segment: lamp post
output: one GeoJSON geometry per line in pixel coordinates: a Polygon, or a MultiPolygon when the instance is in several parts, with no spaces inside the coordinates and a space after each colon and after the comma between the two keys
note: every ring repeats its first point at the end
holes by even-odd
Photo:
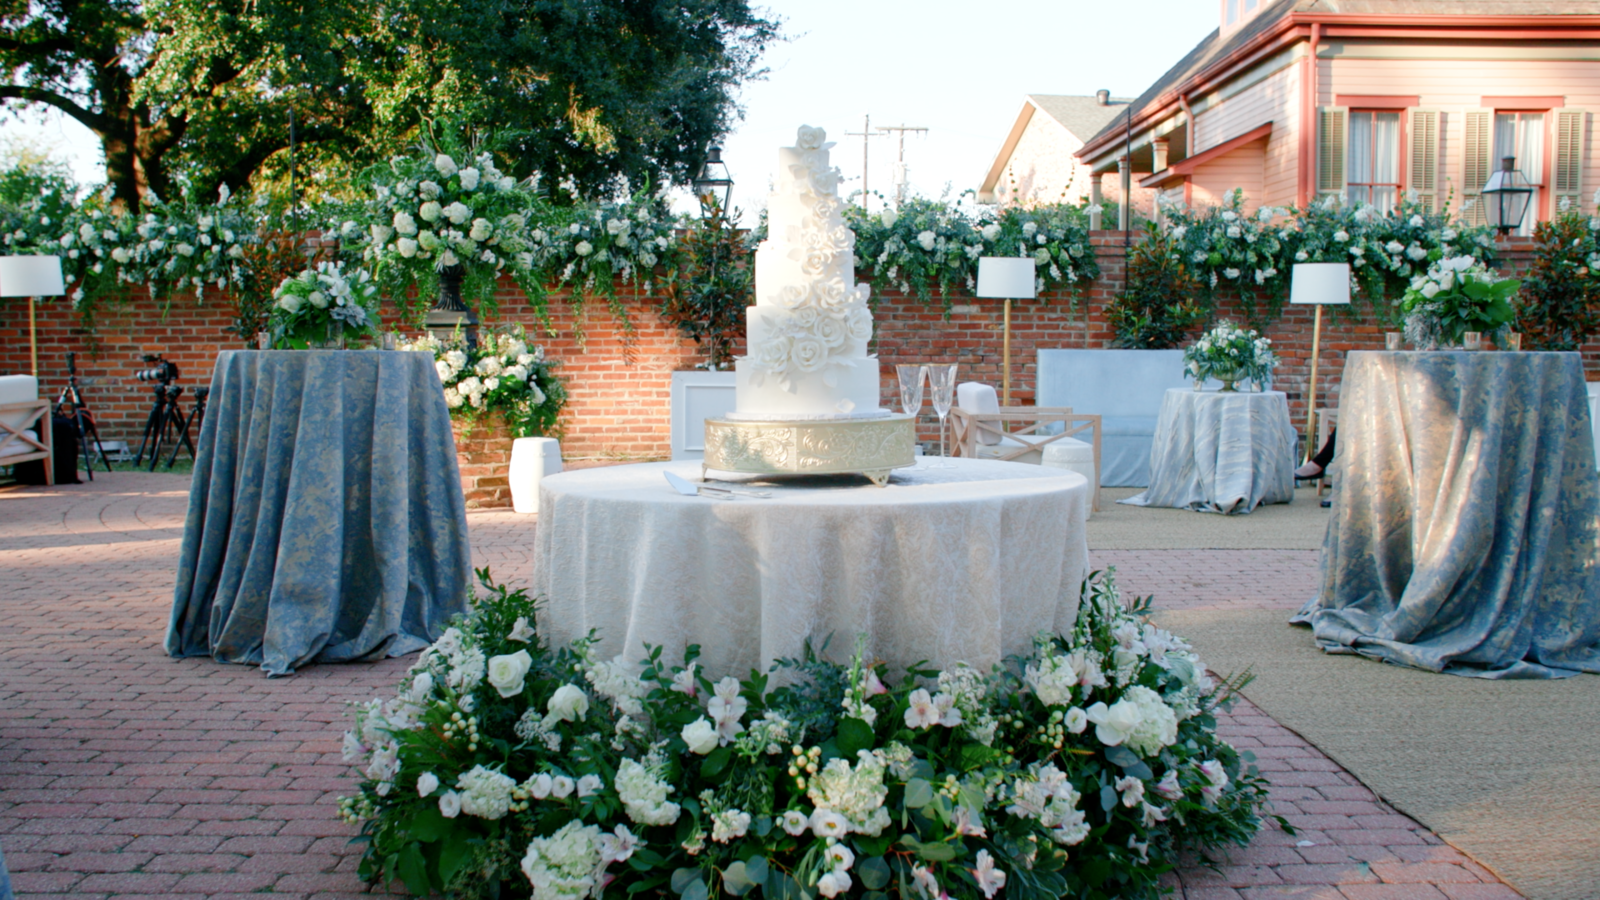
{"type": "Polygon", "coordinates": [[[55,256],[0,256],[0,297],[27,297],[29,304],[28,310],[31,366],[33,375],[37,380],[38,374],[35,303],[38,296],[58,296],[65,293],[60,258],[55,256]]]}
{"type": "Polygon", "coordinates": [[[1502,237],[1520,226],[1531,200],[1533,188],[1522,173],[1514,167],[1515,159],[1509,156],[1502,158],[1500,169],[1492,174],[1481,190],[1481,200],[1484,204],[1488,223],[1497,230],[1502,237]]]}
{"type": "Polygon", "coordinates": [[[1290,304],[1315,305],[1313,347],[1309,376],[1304,463],[1316,452],[1316,379],[1319,362],[1321,310],[1324,305],[1348,305],[1350,301],[1350,266],[1346,263],[1303,263],[1293,265],[1290,304]]]}
{"type": "Polygon", "coordinates": [[[733,183],[728,167],[722,159],[722,146],[713,143],[708,149],[707,158],[700,172],[692,182],[696,196],[700,203],[703,216],[712,217],[726,215],[730,208],[733,183]]]}
{"type": "Polygon", "coordinates": [[[1031,299],[1036,296],[1035,261],[1030,257],[1014,258],[982,257],[979,261],[977,292],[979,298],[1004,298],[1002,377],[1002,406],[1009,406],[1010,374],[1010,324],[1012,299],[1031,299]]]}

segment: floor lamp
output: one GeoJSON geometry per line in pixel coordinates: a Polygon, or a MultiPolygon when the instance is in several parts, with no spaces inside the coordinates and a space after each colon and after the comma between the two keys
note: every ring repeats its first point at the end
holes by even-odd
{"type": "Polygon", "coordinates": [[[27,297],[32,375],[37,379],[39,372],[38,368],[35,305],[37,296],[58,296],[65,293],[60,258],[55,256],[0,256],[0,297],[27,297]]]}
{"type": "Polygon", "coordinates": [[[1035,263],[1032,258],[1013,258],[981,257],[978,262],[977,297],[982,298],[1004,299],[1002,378],[1002,406],[1010,406],[1010,329],[1012,299],[1032,299],[1036,296],[1035,263]]]}
{"type": "Polygon", "coordinates": [[[1348,305],[1350,301],[1350,266],[1345,263],[1305,263],[1293,265],[1290,304],[1315,306],[1312,354],[1309,375],[1304,462],[1317,452],[1316,441],[1316,394],[1319,359],[1322,307],[1326,305],[1348,305]]]}

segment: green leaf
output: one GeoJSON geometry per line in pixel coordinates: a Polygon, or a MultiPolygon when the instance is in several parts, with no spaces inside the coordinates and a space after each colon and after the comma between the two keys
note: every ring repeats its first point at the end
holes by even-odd
{"type": "Polygon", "coordinates": [[[859,750],[871,749],[874,739],[872,729],[867,723],[857,718],[847,717],[840,720],[835,740],[837,744],[840,756],[849,759],[854,758],[859,750]]]}
{"type": "Polygon", "coordinates": [[[463,829],[454,829],[446,835],[440,850],[439,863],[439,871],[442,883],[448,885],[451,879],[472,857],[473,848],[470,842],[470,834],[463,829]]]}
{"type": "Polygon", "coordinates": [[[401,879],[412,894],[419,896],[426,896],[432,892],[432,885],[426,869],[426,862],[418,843],[412,842],[405,845],[399,854],[397,870],[401,879]]]}
{"type": "Polygon", "coordinates": [[[673,872],[671,878],[671,887],[674,893],[683,894],[688,890],[690,885],[702,878],[699,868],[688,867],[679,869],[673,872]]]}
{"type": "Polygon", "coordinates": [[[1103,811],[1108,812],[1114,808],[1118,801],[1118,796],[1116,791],[1111,785],[1103,786],[1100,792],[1100,800],[1103,811]]]}
{"type": "Polygon", "coordinates": [[[411,823],[405,830],[413,839],[425,843],[433,842],[439,840],[454,829],[447,827],[447,822],[441,814],[436,804],[426,807],[412,819],[411,823]]]}
{"type": "Polygon", "coordinates": [[[1125,746],[1106,746],[1104,753],[1106,759],[1112,763],[1121,767],[1127,767],[1140,763],[1139,757],[1125,746]]]}
{"type": "Polygon", "coordinates": [[[769,867],[766,859],[756,854],[744,862],[748,879],[758,885],[766,884],[769,873],[769,867]]]}
{"type": "Polygon", "coordinates": [[[863,895],[862,900],[887,900],[887,894],[881,891],[869,891],[863,895]]]}
{"type": "Polygon", "coordinates": [[[858,864],[857,871],[863,887],[876,892],[889,884],[891,871],[887,862],[882,857],[875,857],[858,864]]]}
{"type": "Polygon", "coordinates": [[[1122,767],[1126,775],[1144,780],[1153,780],[1154,776],[1153,772],[1147,764],[1142,761],[1136,761],[1134,764],[1122,767]]]}
{"type": "Polygon", "coordinates": [[[709,892],[705,882],[697,879],[689,884],[688,888],[681,895],[684,900],[709,900],[709,892]]]}
{"type": "Polygon", "coordinates": [[[765,890],[767,898],[771,900],[809,900],[809,895],[803,890],[794,878],[777,869],[771,869],[768,874],[765,890]]]}
{"type": "Polygon", "coordinates": [[[726,747],[718,747],[705,757],[701,767],[701,776],[709,780],[717,778],[726,768],[731,759],[732,755],[730,748],[726,747]]]}
{"type": "Polygon", "coordinates": [[[741,861],[734,861],[722,871],[723,889],[728,893],[735,896],[742,896],[756,886],[756,882],[749,877],[745,863],[741,861]]]}
{"type": "Polygon", "coordinates": [[[926,806],[933,800],[933,790],[930,783],[920,778],[914,778],[906,784],[905,793],[905,803],[908,808],[918,809],[926,806]]]}

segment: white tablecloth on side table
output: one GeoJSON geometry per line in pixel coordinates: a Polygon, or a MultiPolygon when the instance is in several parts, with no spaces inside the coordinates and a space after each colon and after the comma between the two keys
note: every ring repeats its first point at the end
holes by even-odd
{"type": "Polygon", "coordinates": [[[1164,398],[1151,453],[1150,482],[1146,491],[1120,502],[1132,505],[1179,508],[1244,515],[1263,503],[1292,502],[1295,434],[1290,422],[1286,394],[1277,391],[1255,392],[1201,391],[1170,389],[1164,398]]]}
{"type": "Polygon", "coordinates": [[[950,468],[900,469],[883,489],[855,477],[779,481],[749,486],[774,492],[768,499],[717,500],[679,495],[667,484],[663,471],[698,481],[701,469],[691,462],[642,464],[568,472],[543,479],[534,572],[535,591],[545,597],[539,623],[554,644],[599,631],[601,656],[643,656],[643,641],[659,645],[675,660],[691,642],[703,646],[702,662],[714,676],[741,674],[829,641],[827,657],[847,660],[858,634],[868,634],[868,655],[888,661],[892,671],[923,660],[942,667],[963,660],[984,669],[1004,656],[1025,651],[1038,631],[1072,627],[1081,582],[1088,572],[1085,524],[1090,498],[1088,481],[1077,473],[1015,463],[952,458],[950,468]]]}

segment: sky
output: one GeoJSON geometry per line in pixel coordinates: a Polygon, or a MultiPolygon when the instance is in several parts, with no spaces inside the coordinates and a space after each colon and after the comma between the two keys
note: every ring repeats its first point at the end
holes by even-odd
{"type": "MultiPolygon", "coordinates": [[[[823,126],[836,146],[831,157],[846,179],[840,193],[858,191],[862,174],[862,137],[864,117],[870,115],[873,127],[904,125],[928,130],[904,135],[904,153],[910,192],[935,198],[977,188],[1029,93],[1090,95],[1102,87],[1119,96],[1136,96],[1217,26],[1217,0],[983,0],[977,3],[948,0],[754,0],[768,15],[782,20],[786,41],[771,45],[763,59],[768,75],[744,86],[739,100],[745,114],[724,142],[724,157],[735,183],[733,204],[746,212],[746,225],[765,204],[779,146],[792,145],[798,125],[823,126]]],[[[83,183],[104,179],[97,141],[81,126],[59,115],[34,113],[0,119],[0,144],[21,140],[66,156],[83,183]]],[[[890,194],[901,139],[892,133],[869,139],[868,186],[890,194]]],[[[694,207],[686,192],[676,205],[685,210],[694,207]]]]}

